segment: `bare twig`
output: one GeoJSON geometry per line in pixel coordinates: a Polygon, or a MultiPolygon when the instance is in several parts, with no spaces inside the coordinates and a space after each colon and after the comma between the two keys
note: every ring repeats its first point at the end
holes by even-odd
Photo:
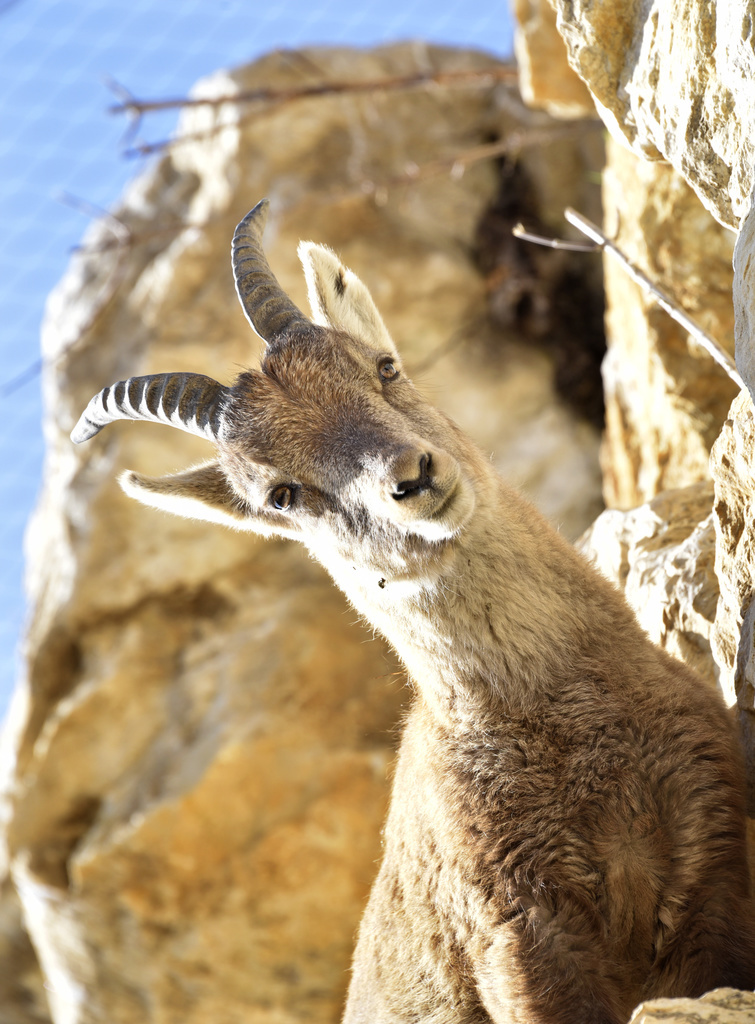
{"type": "MultiPolygon", "coordinates": [[[[517,155],[521,150],[571,136],[584,129],[585,125],[563,125],[539,129],[528,129],[512,132],[504,139],[465,150],[453,156],[421,164],[408,160],[405,173],[378,184],[367,182],[365,191],[373,191],[382,185],[403,184],[416,179],[430,176],[450,170],[454,178],[460,178],[467,166],[480,160],[493,158],[509,154],[517,155]]],[[[251,119],[255,115],[247,115],[230,124],[217,124],[204,131],[188,133],[155,143],[142,143],[123,152],[125,157],[142,157],[187,143],[209,138],[224,130],[237,127],[251,119]]]]}
{"type": "MultiPolygon", "coordinates": [[[[300,99],[317,96],[386,91],[431,85],[452,85],[457,81],[487,86],[516,77],[512,69],[501,68],[484,71],[470,71],[427,73],[364,81],[348,81],[326,82],[284,89],[259,89],[216,97],[172,99],[156,101],[139,101],[115,81],[111,83],[120,96],[125,94],[123,102],[108,109],[110,113],[128,113],[135,124],[139,124],[143,115],[152,111],[188,106],[219,106],[226,103],[245,104],[256,104],[258,109],[241,116],[231,124],[215,124],[204,130],[189,133],[152,143],[140,142],[124,150],[123,155],[127,158],[141,158],[185,143],[209,138],[229,128],[235,129],[258,115],[264,110],[300,99]]],[[[572,128],[561,128],[567,134],[572,128]]],[[[457,171],[463,174],[463,166],[457,171]]]]}
{"type": "Polygon", "coordinates": [[[226,103],[241,104],[250,103],[281,104],[309,97],[347,93],[351,94],[380,91],[390,91],[420,87],[430,84],[436,85],[475,84],[489,85],[499,81],[515,81],[518,73],[512,68],[491,68],[484,70],[470,70],[439,72],[420,72],[412,75],[394,76],[379,79],[328,81],[282,89],[260,88],[214,97],[185,97],[156,100],[138,100],[119,85],[120,92],[125,92],[122,102],[109,108],[109,113],[117,114],[127,113],[137,117],[149,112],[189,107],[210,106],[219,106],[226,103]]]}
{"type": "Polygon", "coordinates": [[[212,137],[227,129],[234,128],[248,119],[240,118],[236,122],[229,124],[216,124],[206,130],[191,133],[185,132],[178,136],[153,143],[141,142],[136,142],[123,149],[122,154],[125,158],[130,159],[149,156],[188,142],[198,141],[212,137]]]}
{"type": "Polygon", "coordinates": [[[409,186],[431,177],[448,173],[453,180],[459,180],[467,167],[477,162],[510,154],[516,155],[528,147],[541,145],[573,134],[581,130],[580,126],[569,125],[533,130],[524,129],[510,133],[504,138],[419,164],[409,160],[405,163],[403,172],[376,180],[364,177],[351,188],[340,187],[320,196],[318,202],[331,203],[359,196],[370,196],[378,206],[384,206],[388,201],[390,189],[409,186]]]}
{"type": "Polygon", "coordinates": [[[411,364],[411,375],[413,380],[436,365],[438,361],[451,353],[466,343],[479,329],[485,318],[477,317],[470,317],[449,336],[442,342],[428,352],[421,359],[411,364]]]}
{"type": "MultiPolygon", "coordinates": [[[[453,157],[443,158],[422,164],[407,161],[405,174],[388,179],[387,184],[404,183],[450,170],[455,178],[460,178],[466,166],[481,160],[518,152],[531,145],[536,145],[574,132],[573,127],[547,129],[538,134],[538,138],[531,142],[527,141],[527,135],[536,133],[516,133],[513,141],[503,140],[466,150],[453,157]]],[[[153,143],[141,143],[123,151],[123,155],[128,158],[148,156],[186,143],[209,138],[226,129],[235,128],[248,119],[242,118],[233,124],[217,124],[205,131],[185,134],[153,143]]]]}
{"type": "MultiPolygon", "coordinates": [[[[114,267],[110,272],[104,286],[93,304],[94,309],[90,317],[80,329],[76,341],[89,330],[98,317],[111,302],[124,276],[125,270],[124,255],[133,242],[132,234],[128,226],[108,211],[98,206],[61,190],[56,199],[92,219],[102,219],[114,237],[115,245],[119,250],[114,267]]],[[[44,364],[43,359],[36,359],[14,377],[0,385],[0,398],[7,398],[41,374],[44,364]]],[[[62,359],[64,352],[49,364],[54,365],[62,359]]],[[[75,246],[74,251],[85,250],[89,247],[75,246]]],[[[66,348],[68,352],[76,342],[66,348]]]]}
{"type": "Polygon", "coordinates": [[[744,389],[745,385],[732,359],[719,343],[682,309],[680,305],[634,264],[625,255],[596,225],[571,208],[566,208],[565,215],[567,221],[598,244],[615,258],[634,281],[648,293],[652,294],[660,306],[693,337],[698,344],[716,361],[740,389],[744,389]]]}
{"type": "Polygon", "coordinates": [[[602,249],[601,245],[596,243],[592,244],[587,244],[546,237],[527,231],[521,223],[517,223],[512,229],[512,234],[517,238],[543,246],[561,250],[581,252],[594,252],[602,249]]]}
{"type": "MultiPolygon", "coordinates": [[[[114,237],[116,253],[113,264],[109,270],[105,281],[97,296],[91,302],[91,311],[88,318],[79,328],[76,336],[50,364],[54,366],[62,359],[65,353],[73,350],[85,334],[89,332],[110,306],[126,276],[128,264],[128,254],[134,243],[134,237],[130,228],[116,216],[96,205],[64,192],[58,198],[91,219],[102,218],[106,227],[114,237]]],[[[76,247],[81,251],[86,251],[86,247],[76,247]]]]}
{"type": "MultiPolygon", "coordinates": [[[[101,77],[104,84],[127,105],[139,103],[131,92],[111,75],[105,74],[101,77]]],[[[130,112],[128,116],[128,123],[121,140],[121,147],[126,150],[131,146],[139,131],[142,119],[141,114],[130,112]]]]}
{"type": "Polygon", "coordinates": [[[115,234],[112,239],[105,239],[93,245],[80,245],[73,247],[73,251],[87,253],[102,253],[117,249],[131,249],[166,235],[176,235],[186,230],[193,229],[202,230],[221,219],[221,215],[212,215],[201,221],[191,221],[177,219],[171,222],[158,223],[151,225],[149,229],[134,232],[127,228],[129,234],[115,234]]]}
{"type": "MultiPolygon", "coordinates": [[[[91,219],[102,219],[117,241],[119,245],[130,244],[132,234],[130,228],[122,221],[107,210],[97,205],[73,195],[65,191],[61,191],[57,197],[60,202],[71,207],[91,219]]],[[[84,247],[75,246],[73,250],[78,250],[84,247]]]]}
{"type": "Polygon", "coordinates": [[[510,154],[517,154],[522,150],[572,136],[581,130],[581,126],[566,125],[539,129],[525,129],[511,132],[504,138],[488,143],[469,148],[451,157],[441,158],[408,168],[401,181],[412,180],[444,172],[449,169],[455,178],[460,178],[466,167],[480,161],[510,154]]]}
{"type": "MultiPolygon", "coordinates": [[[[557,126],[543,129],[515,131],[495,142],[477,146],[420,164],[407,160],[403,172],[377,181],[366,178],[356,182],[352,188],[339,188],[320,197],[321,202],[329,203],[357,196],[371,196],[379,206],[387,202],[389,190],[416,183],[427,178],[449,172],[454,178],[459,178],[466,168],[477,162],[510,154],[517,154],[527,148],[548,143],[572,134],[579,129],[572,126],[557,126]]],[[[112,248],[135,245],[159,235],[183,230],[190,227],[203,228],[207,226],[208,221],[200,223],[177,222],[170,224],[155,224],[148,230],[126,237],[115,232],[112,240],[100,242],[97,246],[84,247],[86,251],[106,251],[112,248]]],[[[79,203],[79,208],[84,212],[97,211],[92,205],[79,203]]],[[[182,137],[162,145],[180,143],[186,137],[182,137]]]]}
{"type": "MultiPolygon", "coordinates": [[[[127,112],[132,113],[132,108],[138,107],[138,101],[130,90],[111,75],[106,73],[101,76],[104,84],[117,96],[121,98],[122,102],[122,109],[127,112]]],[[[110,108],[111,113],[115,108],[110,108]]],[[[140,116],[137,111],[136,116],[140,116]]]]}
{"type": "MultiPolygon", "coordinates": [[[[43,363],[41,359],[37,359],[12,378],[0,385],[0,398],[4,399],[9,397],[39,375],[41,372],[43,363]]],[[[0,7],[0,14],[4,10],[0,7]]]]}
{"type": "MultiPolygon", "coordinates": [[[[594,242],[594,246],[586,247],[582,251],[606,251],[614,257],[633,280],[647,293],[651,294],[657,302],[714,360],[740,389],[744,389],[745,385],[732,359],[719,343],[682,309],[680,305],[642,271],[592,222],[571,208],[565,208],[565,219],[594,242]]],[[[518,224],[512,231],[517,237],[554,248],[573,248],[573,244],[524,232],[518,224]]]]}

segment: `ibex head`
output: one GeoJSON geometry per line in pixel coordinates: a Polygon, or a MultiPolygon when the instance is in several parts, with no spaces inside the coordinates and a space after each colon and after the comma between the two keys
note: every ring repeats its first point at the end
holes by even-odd
{"type": "Polygon", "coordinates": [[[243,372],[231,387],[199,374],[169,373],[132,378],[104,389],[92,399],[71,435],[80,444],[115,419],[141,419],[165,423],[211,440],[217,448],[217,459],[175,475],[153,480],[128,471],[120,480],[125,492],[147,504],[189,517],[205,519],[269,535],[276,534],[302,540],[322,562],[337,554],[352,562],[373,562],[365,549],[390,548],[434,546],[457,535],[471,514],[474,502],[469,469],[462,464],[467,446],[457,428],[421,398],[401,369],[398,353],[366,287],[328,248],[304,242],[299,246],[313,314],[310,320],[285,295],[272,273],[259,243],[269,203],[262,201],[239,223],[233,240],[232,261],[237,291],[248,321],[267,344],[260,368],[243,372]]]}

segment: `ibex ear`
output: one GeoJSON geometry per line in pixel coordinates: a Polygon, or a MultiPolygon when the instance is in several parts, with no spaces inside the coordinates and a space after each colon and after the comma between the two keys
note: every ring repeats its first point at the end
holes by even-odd
{"type": "Polygon", "coordinates": [[[119,478],[120,485],[128,495],[145,504],[183,517],[209,521],[243,530],[262,533],[273,533],[270,529],[259,523],[255,517],[247,515],[243,502],[234,492],[216,461],[212,461],[179,473],[159,478],[151,478],[129,471],[124,472],[119,478]]]}
{"type": "Polygon", "coordinates": [[[313,321],[317,324],[342,330],[385,352],[396,353],[395,346],[367,288],[355,274],[343,265],[335,253],[325,246],[303,241],[299,244],[298,253],[304,269],[313,321]]]}

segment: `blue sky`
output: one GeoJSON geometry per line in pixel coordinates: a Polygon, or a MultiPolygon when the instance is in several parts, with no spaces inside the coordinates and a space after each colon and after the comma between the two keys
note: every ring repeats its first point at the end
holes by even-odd
{"type": "MultiPolygon", "coordinates": [[[[410,38],[484,49],[502,57],[512,52],[512,24],[507,2],[406,0],[367,2],[282,0],[263,4],[245,0],[0,0],[0,223],[4,240],[0,252],[0,403],[4,412],[0,420],[0,716],[5,710],[18,669],[18,641],[26,615],[23,591],[23,532],[38,492],[43,454],[38,366],[40,326],[46,295],[63,274],[70,254],[88,224],[80,202],[106,208],[114,204],[127,181],[139,172],[144,162],[124,156],[125,121],[107,112],[116,99],[105,82],[109,76],[141,98],[184,96],[196,79],[220,67],[245,63],[274,48],[322,44],[370,45],[410,38]]],[[[175,123],[175,113],[149,117],[141,131],[147,142],[164,139],[175,123]]]]}

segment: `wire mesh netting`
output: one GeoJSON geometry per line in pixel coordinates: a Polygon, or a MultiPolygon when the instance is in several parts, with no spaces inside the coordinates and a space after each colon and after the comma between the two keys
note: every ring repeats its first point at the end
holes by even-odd
{"type": "MultiPolygon", "coordinates": [[[[372,45],[406,38],[485,49],[501,56],[512,52],[512,21],[505,3],[385,0],[357,5],[341,0],[313,4],[298,0],[260,5],[241,0],[186,0],[180,4],[148,0],[0,0],[0,215],[5,241],[0,253],[0,397],[4,411],[0,432],[0,716],[4,711],[20,665],[18,644],[26,614],[23,593],[23,533],[38,491],[43,458],[39,372],[39,330],[46,295],[63,274],[70,251],[86,228],[85,212],[113,204],[126,182],[140,170],[140,163],[124,156],[125,121],[108,115],[115,81],[142,98],[185,96],[196,79],[220,67],[245,63],[274,48],[322,44],[372,45]]],[[[152,140],[167,138],[175,123],[176,112],[150,115],[148,129],[152,140]]]]}

